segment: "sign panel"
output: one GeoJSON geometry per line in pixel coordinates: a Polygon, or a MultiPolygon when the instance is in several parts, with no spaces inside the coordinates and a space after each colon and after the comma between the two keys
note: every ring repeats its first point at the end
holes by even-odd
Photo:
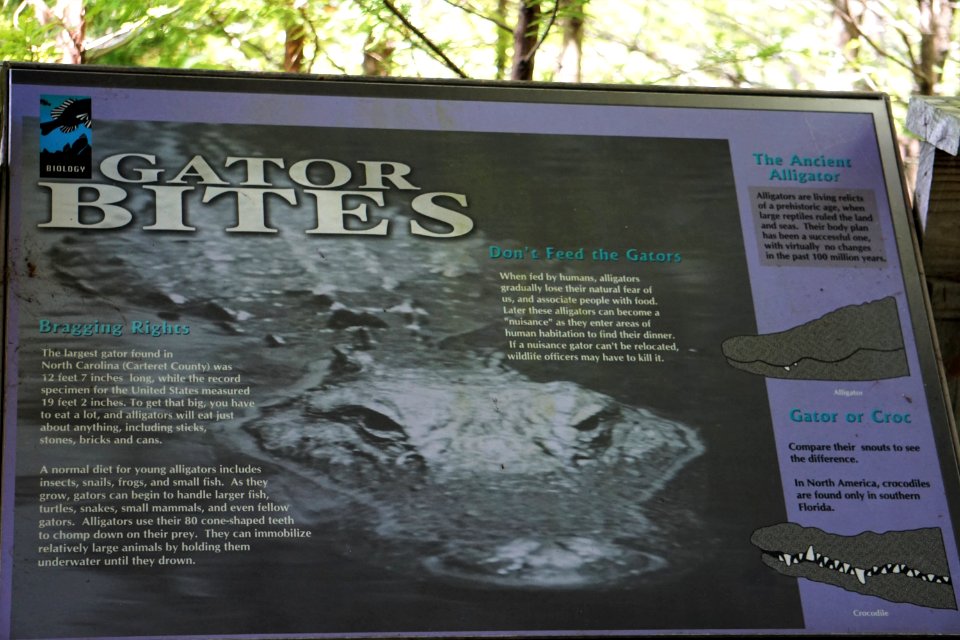
{"type": "Polygon", "coordinates": [[[11,638],[611,634],[960,632],[956,593],[957,464],[885,99],[878,95],[775,95],[313,79],[15,66],[6,68],[4,129],[6,251],[1,626],[11,638]]]}

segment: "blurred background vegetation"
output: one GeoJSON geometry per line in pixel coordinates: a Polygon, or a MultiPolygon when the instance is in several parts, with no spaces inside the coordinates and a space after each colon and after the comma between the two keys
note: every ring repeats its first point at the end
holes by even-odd
{"type": "MultiPolygon", "coordinates": [[[[958,23],[955,2],[944,0],[555,0],[142,0],[3,0],[0,22],[0,58],[5,60],[108,65],[410,77],[494,79],[656,85],[886,92],[892,96],[896,118],[902,121],[910,95],[955,95],[958,91],[958,23]]],[[[909,138],[903,137],[905,157],[912,157],[909,138]]]]}

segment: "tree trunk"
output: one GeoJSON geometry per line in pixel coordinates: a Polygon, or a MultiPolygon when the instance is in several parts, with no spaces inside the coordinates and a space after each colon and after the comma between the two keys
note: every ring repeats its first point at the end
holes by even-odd
{"type": "Polygon", "coordinates": [[[59,0],[54,11],[60,19],[63,28],[57,38],[58,47],[61,52],[61,62],[69,64],[80,64],[84,63],[85,13],[85,8],[82,0],[59,0]]]}
{"type": "MultiPolygon", "coordinates": [[[[834,20],[839,24],[837,43],[837,47],[850,66],[856,69],[860,66],[860,56],[862,44],[861,37],[866,10],[863,0],[832,0],[834,20]]],[[[850,89],[867,91],[871,88],[863,78],[858,78],[850,89]]]]}
{"type": "Polygon", "coordinates": [[[860,47],[859,38],[864,12],[863,5],[858,3],[861,11],[855,12],[851,6],[850,0],[832,0],[834,19],[839,22],[838,48],[849,62],[856,63],[858,59],[860,47]]]}
{"type": "Polygon", "coordinates": [[[59,0],[52,10],[41,0],[32,0],[28,3],[33,7],[37,21],[44,26],[52,23],[59,24],[61,28],[55,38],[56,46],[60,53],[59,62],[66,64],[80,64],[84,63],[85,15],[85,8],[82,0],[59,0]]]}
{"type": "MultiPolygon", "coordinates": [[[[505,78],[508,61],[508,54],[512,39],[509,30],[502,28],[499,24],[496,26],[495,57],[496,80],[501,80],[505,78]]],[[[495,17],[498,23],[505,24],[507,21],[507,0],[497,0],[497,7],[495,17]]]]}
{"type": "Polygon", "coordinates": [[[921,24],[919,25],[921,36],[919,56],[914,65],[914,70],[917,92],[922,95],[934,95],[937,85],[943,78],[943,67],[950,52],[952,23],[954,18],[954,3],[948,0],[918,0],[921,24]]]}
{"type": "Polygon", "coordinates": [[[368,76],[385,77],[390,75],[392,66],[391,61],[392,56],[396,48],[396,44],[389,40],[377,40],[372,34],[368,34],[364,49],[362,67],[364,75],[368,76]]]}
{"type": "Polygon", "coordinates": [[[283,65],[284,71],[289,72],[299,73],[303,71],[304,57],[304,51],[306,39],[306,32],[302,24],[289,23],[285,30],[284,57],[283,65]]]}
{"type": "Polygon", "coordinates": [[[514,53],[511,80],[532,81],[535,58],[536,48],[538,40],[538,28],[540,20],[540,3],[535,0],[522,0],[519,9],[518,21],[514,30],[514,53]]]}
{"type": "MultiPolygon", "coordinates": [[[[563,40],[561,52],[557,67],[556,80],[563,82],[582,82],[582,70],[583,18],[583,14],[578,11],[572,14],[567,14],[563,19],[563,40]]],[[[565,0],[561,3],[562,11],[571,5],[572,0],[565,0]]]]}

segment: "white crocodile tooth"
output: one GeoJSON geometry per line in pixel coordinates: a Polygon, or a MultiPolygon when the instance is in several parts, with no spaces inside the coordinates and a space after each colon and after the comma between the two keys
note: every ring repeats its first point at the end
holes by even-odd
{"type": "Polygon", "coordinates": [[[897,564],[899,565],[894,565],[892,572],[895,574],[899,574],[901,571],[901,565],[897,564]]]}
{"type": "Polygon", "coordinates": [[[808,561],[814,561],[816,558],[814,551],[814,549],[812,545],[810,545],[807,550],[805,555],[805,559],[808,561]]]}
{"type": "Polygon", "coordinates": [[[784,560],[786,564],[787,567],[791,566],[792,560],[792,556],[788,554],[786,554],[784,560]]]}
{"type": "Polygon", "coordinates": [[[779,553],[777,557],[780,562],[784,561],[785,557],[783,553],[779,553]]]}
{"type": "Polygon", "coordinates": [[[949,584],[950,582],[951,581],[949,576],[943,576],[942,579],[945,584],[949,584]]]}
{"type": "Polygon", "coordinates": [[[790,371],[790,366],[784,366],[785,371],[790,371]]]}
{"type": "Polygon", "coordinates": [[[927,581],[932,581],[935,579],[935,575],[933,574],[926,574],[926,577],[927,581]]]}
{"type": "Polygon", "coordinates": [[[837,571],[840,567],[840,563],[841,564],[839,560],[834,560],[832,564],[832,568],[837,571]]]}
{"type": "Polygon", "coordinates": [[[911,569],[907,571],[906,574],[909,577],[915,577],[917,574],[917,572],[911,569]]]}
{"type": "Polygon", "coordinates": [[[854,573],[860,583],[865,585],[866,582],[865,577],[865,573],[863,569],[859,568],[855,568],[854,573]]]}
{"type": "Polygon", "coordinates": [[[843,566],[843,573],[849,573],[850,571],[851,565],[848,563],[843,563],[842,568],[843,566]]]}
{"type": "Polygon", "coordinates": [[[881,574],[885,575],[888,573],[888,569],[886,566],[882,568],[880,572],[881,574]]]}

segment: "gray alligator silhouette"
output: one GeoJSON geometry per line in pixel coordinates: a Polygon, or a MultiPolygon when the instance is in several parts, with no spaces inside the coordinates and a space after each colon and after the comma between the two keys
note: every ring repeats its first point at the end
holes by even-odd
{"type": "Polygon", "coordinates": [[[722,352],[731,366],[752,373],[773,378],[831,380],[842,381],[873,380],[908,376],[909,372],[895,298],[887,297],[867,303],[842,307],[811,321],[781,332],[755,336],[736,336],[723,341],[722,352]]]}
{"type": "Polygon", "coordinates": [[[783,523],[755,530],[750,541],[763,551],[762,562],[780,573],[836,586],[852,592],[878,597],[891,602],[909,603],[930,608],[953,609],[957,607],[941,532],[936,528],[878,533],[867,531],[854,536],[843,536],[792,523],[783,523]]]}

